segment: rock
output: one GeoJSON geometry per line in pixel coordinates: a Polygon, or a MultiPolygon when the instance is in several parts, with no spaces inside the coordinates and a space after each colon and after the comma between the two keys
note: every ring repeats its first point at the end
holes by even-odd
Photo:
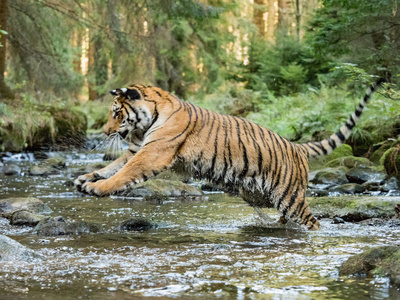
{"type": "Polygon", "coordinates": [[[362,276],[363,275],[374,277],[378,275],[383,276],[389,276],[391,284],[397,287],[400,287],[400,247],[396,246],[383,246],[375,248],[369,249],[362,253],[351,257],[343,263],[339,270],[339,275],[343,276],[354,275],[362,276]]]}
{"type": "Polygon", "coordinates": [[[380,143],[373,145],[373,152],[370,158],[371,161],[376,164],[379,164],[381,158],[387,150],[393,146],[394,142],[393,140],[387,140],[380,143]]]}
{"type": "Polygon", "coordinates": [[[35,152],[33,154],[35,159],[41,160],[48,159],[49,157],[49,156],[46,152],[40,151],[35,152]]]}
{"type": "Polygon", "coordinates": [[[364,190],[371,191],[379,191],[380,187],[380,183],[379,182],[375,182],[371,181],[373,182],[366,182],[361,185],[366,189],[364,190]]]}
{"type": "Polygon", "coordinates": [[[117,228],[117,230],[126,231],[147,231],[151,229],[156,227],[156,225],[149,221],[145,219],[139,218],[131,218],[133,219],[126,220],[121,223],[117,228]]]}
{"type": "Polygon", "coordinates": [[[156,197],[183,197],[202,196],[203,194],[200,190],[195,187],[178,181],[174,181],[159,179],[153,179],[140,184],[134,185],[133,187],[118,194],[117,195],[129,197],[147,197],[147,198],[155,196],[156,197]]]}
{"type": "Polygon", "coordinates": [[[341,218],[337,217],[334,217],[332,223],[333,224],[342,224],[346,222],[341,218]]]}
{"type": "Polygon", "coordinates": [[[213,192],[223,192],[223,188],[217,185],[215,185],[211,183],[208,183],[201,185],[201,189],[202,191],[213,192]]]}
{"type": "Polygon", "coordinates": [[[71,221],[66,221],[61,217],[57,217],[53,218],[47,218],[39,222],[35,228],[34,228],[33,232],[39,235],[49,236],[68,235],[76,234],[93,233],[98,233],[103,232],[103,228],[99,225],[86,222],[82,221],[77,221],[69,222],[71,221]]]}
{"type": "Polygon", "coordinates": [[[347,183],[349,184],[345,184],[334,187],[329,189],[329,192],[334,193],[334,192],[342,194],[354,194],[363,193],[365,190],[366,189],[362,186],[356,183],[347,183]]]}
{"type": "Polygon", "coordinates": [[[376,170],[375,168],[362,165],[361,165],[354,167],[347,172],[346,176],[351,183],[356,183],[360,184],[364,183],[368,181],[380,182],[384,180],[386,178],[386,174],[383,173],[376,170]]]}
{"type": "Polygon", "coordinates": [[[400,179],[400,144],[395,147],[389,148],[383,155],[380,161],[384,167],[388,176],[395,176],[399,181],[400,179]]]}
{"type": "Polygon", "coordinates": [[[335,185],[347,183],[348,181],[345,175],[345,173],[346,169],[342,168],[328,168],[318,172],[312,182],[315,184],[322,184],[335,185]]]}
{"type": "Polygon", "coordinates": [[[7,175],[9,176],[14,175],[20,175],[21,171],[21,168],[16,165],[12,164],[11,164],[4,166],[3,170],[6,176],[7,175]]]}
{"type": "Polygon", "coordinates": [[[24,226],[28,226],[32,227],[36,226],[39,222],[47,218],[46,216],[32,213],[28,211],[15,211],[11,216],[10,223],[11,225],[24,226]]]}
{"type": "Polygon", "coordinates": [[[399,186],[398,181],[395,177],[392,177],[388,179],[381,188],[380,190],[383,192],[387,192],[399,190],[399,186]]]}
{"type": "Polygon", "coordinates": [[[60,157],[52,157],[45,160],[40,164],[35,166],[32,166],[29,170],[29,174],[33,176],[43,176],[59,174],[61,173],[60,170],[65,169],[66,165],[66,160],[60,157]]]}
{"type": "Polygon", "coordinates": [[[10,214],[16,211],[21,210],[29,211],[33,213],[47,215],[53,212],[49,207],[40,200],[36,198],[30,197],[25,198],[11,198],[0,200],[0,213],[5,214],[10,214]]]}
{"type": "Polygon", "coordinates": [[[348,222],[357,222],[368,219],[375,218],[383,218],[388,219],[395,216],[395,208],[398,203],[400,203],[400,197],[368,196],[363,197],[357,196],[358,197],[343,196],[341,197],[330,197],[308,198],[307,200],[309,203],[312,211],[315,216],[321,218],[331,218],[338,217],[348,222]]]}
{"type": "Polygon", "coordinates": [[[352,168],[359,165],[369,166],[373,165],[372,162],[367,159],[368,158],[349,156],[345,156],[347,157],[342,157],[335,159],[331,161],[326,164],[327,167],[335,167],[344,166],[348,168],[352,168]]]}
{"type": "Polygon", "coordinates": [[[4,235],[0,235],[0,261],[15,261],[34,262],[38,260],[42,260],[46,259],[43,256],[28,248],[16,241],[4,235]]]}
{"type": "Polygon", "coordinates": [[[306,197],[322,197],[330,195],[328,194],[330,193],[326,190],[318,189],[307,189],[306,193],[306,197]]]}
{"type": "Polygon", "coordinates": [[[29,170],[29,174],[33,176],[44,176],[61,174],[61,172],[57,169],[56,169],[51,166],[32,166],[29,170]]]}

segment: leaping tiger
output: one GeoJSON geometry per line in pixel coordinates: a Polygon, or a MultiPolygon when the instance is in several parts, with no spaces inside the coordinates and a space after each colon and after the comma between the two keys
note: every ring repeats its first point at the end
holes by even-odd
{"type": "Polygon", "coordinates": [[[356,110],[338,132],[319,142],[311,142],[303,144],[295,144],[283,138],[277,134],[252,122],[236,117],[219,114],[183,101],[171,94],[157,87],[135,85],[110,91],[114,98],[109,110],[109,118],[104,130],[107,135],[118,134],[125,138],[130,133],[131,137],[128,151],[104,169],[80,176],[74,181],[79,191],[99,196],[109,195],[125,190],[129,185],[140,183],[177,164],[183,165],[187,171],[195,177],[207,179],[217,184],[239,188],[245,201],[255,208],[268,207],[275,207],[286,220],[291,220],[304,225],[311,230],[317,230],[320,226],[318,221],[312,214],[305,198],[309,171],[308,158],[329,154],[349,137],[372,93],[376,89],[377,83],[369,88],[356,110]]]}

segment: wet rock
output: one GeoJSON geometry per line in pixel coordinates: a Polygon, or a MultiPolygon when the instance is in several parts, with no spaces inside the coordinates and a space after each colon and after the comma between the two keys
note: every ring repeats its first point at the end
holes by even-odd
{"type": "Polygon", "coordinates": [[[29,211],[33,213],[46,215],[53,212],[49,207],[40,200],[36,198],[30,197],[25,198],[11,198],[0,200],[0,213],[4,215],[5,214],[10,214],[16,211],[20,211],[22,210],[29,211]]]}
{"type": "Polygon", "coordinates": [[[101,226],[97,224],[94,224],[82,221],[71,221],[65,220],[61,217],[56,217],[54,218],[47,218],[39,222],[35,228],[34,228],[33,232],[39,235],[48,236],[69,235],[78,234],[97,233],[104,232],[101,226]]]}
{"type": "Polygon", "coordinates": [[[357,194],[362,193],[366,190],[365,189],[362,185],[355,183],[349,183],[341,185],[329,189],[329,192],[333,193],[348,194],[357,194]]]}
{"type": "Polygon", "coordinates": [[[167,197],[183,197],[202,196],[203,194],[199,189],[195,187],[178,181],[174,181],[159,179],[155,179],[153,180],[149,180],[143,183],[136,185],[129,189],[125,191],[118,194],[119,195],[129,197],[147,197],[147,199],[151,199],[151,197],[158,197],[162,196],[167,197]]]}
{"type": "Polygon", "coordinates": [[[18,261],[33,262],[38,260],[42,260],[46,259],[43,256],[28,248],[16,241],[4,235],[0,235],[0,261],[18,261]]]}
{"type": "Polygon", "coordinates": [[[326,190],[320,189],[307,189],[306,193],[306,197],[322,197],[330,195],[328,194],[330,193],[326,190]]]}
{"type": "Polygon", "coordinates": [[[202,191],[213,192],[223,192],[223,188],[217,185],[215,185],[211,183],[208,183],[201,185],[201,189],[202,191]]]}
{"type": "Polygon", "coordinates": [[[362,184],[368,181],[380,182],[384,180],[387,174],[377,171],[375,168],[362,165],[359,165],[349,170],[346,174],[347,178],[348,178],[349,182],[354,183],[362,184]]]}
{"type": "Polygon", "coordinates": [[[341,218],[337,217],[334,217],[332,223],[335,224],[342,224],[346,222],[341,218]]]}
{"type": "Polygon", "coordinates": [[[48,159],[49,157],[49,156],[46,152],[40,151],[36,152],[33,153],[35,159],[40,160],[48,159]]]}
{"type": "Polygon", "coordinates": [[[371,191],[379,191],[380,187],[381,187],[379,182],[375,182],[371,181],[373,182],[366,182],[361,185],[366,189],[364,190],[371,191]]]}
{"type": "Polygon", "coordinates": [[[5,174],[5,175],[9,176],[16,175],[20,175],[21,171],[21,168],[16,165],[12,164],[11,164],[4,166],[3,170],[5,174]]]}
{"type": "Polygon", "coordinates": [[[84,167],[74,169],[71,173],[74,178],[78,177],[78,176],[94,172],[94,171],[99,170],[105,167],[110,163],[106,162],[102,162],[100,163],[96,163],[87,165],[84,167]]]}
{"type": "Polygon", "coordinates": [[[331,161],[326,164],[327,167],[336,167],[343,166],[348,168],[352,168],[360,165],[369,166],[373,165],[373,163],[366,158],[361,157],[347,156],[346,157],[342,157],[335,159],[331,161]]]}
{"type": "Polygon", "coordinates": [[[362,253],[351,257],[343,263],[339,270],[339,274],[342,276],[355,275],[362,276],[364,275],[373,277],[377,275],[382,276],[389,276],[391,282],[395,287],[400,287],[400,247],[396,246],[384,246],[370,249],[362,253]]]}
{"type": "Polygon", "coordinates": [[[391,177],[386,181],[380,190],[383,192],[386,192],[395,191],[399,190],[399,186],[398,181],[395,177],[391,177]]]}
{"type": "Polygon", "coordinates": [[[62,173],[59,171],[66,168],[66,160],[60,157],[52,157],[43,161],[41,164],[33,166],[29,169],[29,174],[33,176],[43,176],[59,174],[62,173]]]}
{"type": "Polygon", "coordinates": [[[145,219],[141,218],[131,218],[133,219],[126,220],[121,223],[117,228],[117,230],[124,231],[147,231],[151,229],[156,227],[156,225],[149,221],[145,219]]]}
{"type": "Polygon", "coordinates": [[[386,171],[389,176],[393,176],[397,178],[400,182],[400,171],[399,173],[400,167],[400,144],[388,149],[383,155],[381,159],[381,161],[386,171]]]}
{"type": "Polygon", "coordinates": [[[307,200],[309,203],[312,211],[315,216],[322,218],[331,218],[338,217],[348,222],[357,222],[368,219],[375,218],[381,218],[388,219],[395,216],[395,207],[400,201],[400,197],[388,197],[380,196],[356,197],[344,196],[342,197],[330,197],[308,198],[307,200]]]}
{"type": "Polygon", "coordinates": [[[32,227],[36,226],[39,222],[47,218],[46,216],[32,213],[33,212],[25,211],[15,211],[11,216],[10,223],[11,225],[22,226],[28,226],[32,227]]]}
{"type": "Polygon", "coordinates": [[[316,174],[314,180],[313,178],[312,183],[317,184],[338,185],[343,184],[348,182],[347,178],[345,174],[346,169],[344,168],[338,167],[340,168],[328,168],[320,171],[316,174]]]}

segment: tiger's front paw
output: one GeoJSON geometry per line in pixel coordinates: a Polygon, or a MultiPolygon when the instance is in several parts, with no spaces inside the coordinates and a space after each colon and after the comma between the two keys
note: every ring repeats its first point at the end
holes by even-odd
{"type": "Polygon", "coordinates": [[[100,197],[109,195],[113,192],[106,188],[106,180],[100,180],[96,182],[85,182],[81,187],[81,191],[90,195],[95,195],[100,197]]]}
{"type": "Polygon", "coordinates": [[[82,188],[84,183],[89,182],[95,182],[103,178],[98,173],[92,172],[94,173],[85,174],[80,176],[74,181],[74,184],[79,192],[84,190],[82,188]]]}

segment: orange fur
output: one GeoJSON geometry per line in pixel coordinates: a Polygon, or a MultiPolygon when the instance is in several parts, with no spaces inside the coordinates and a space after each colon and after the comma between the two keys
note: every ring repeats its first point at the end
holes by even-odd
{"type": "Polygon", "coordinates": [[[122,191],[130,185],[147,180],[160,172],[177,164],[183,165],[187,172],[198,178],[205,178],[215,183],[240,190],[244,200],[254,207],[276,207],[285,219],[294,221],[314,230],[319,228],[319,223],[311,212],[305,196],[308,179],[308,157],[325,154],[341,143],[341,132],[320,143],[293,144],[271,131],[246,120],[231,116],[221,115],[180,100],[173,95],[156,87],[147,87],[140,85],[134,85],[128,88],[111,91],[116,96],[110,108],[109,120],[105,127],[106,134],[132,134],[129,150],[122,156],[106,168],[79,177],[75,182],[79,190],[91,194],[103,196],[122,191]]]}

